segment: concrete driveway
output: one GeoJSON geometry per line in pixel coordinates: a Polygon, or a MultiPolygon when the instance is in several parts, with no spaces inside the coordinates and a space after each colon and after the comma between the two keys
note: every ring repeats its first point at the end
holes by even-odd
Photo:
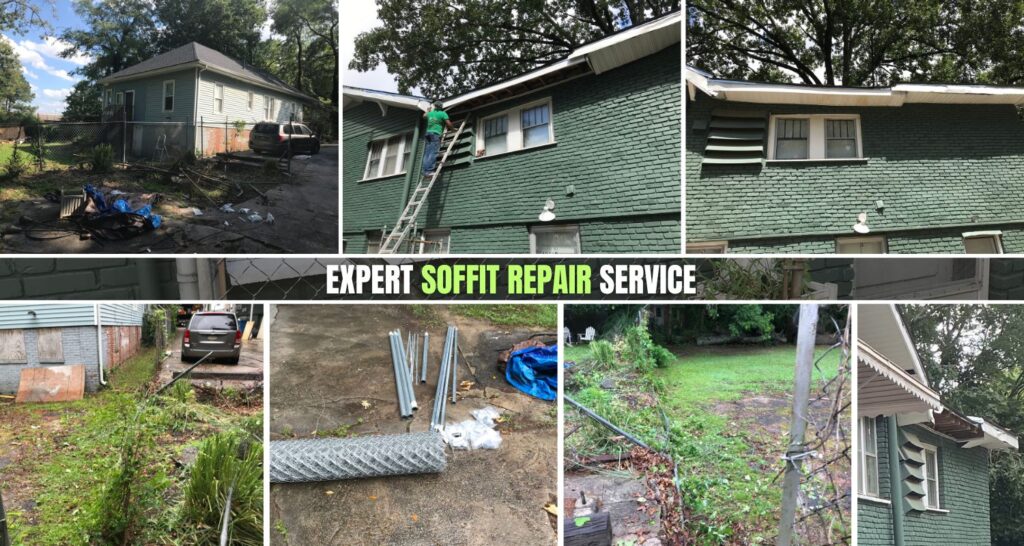
{"type": "MultiPolygon", "coordinates": [[[[244,387],[249,386],[253,383],[262,381],[264,376],[264,339],[243,340],[243,341],[238,365],[226,364],[218,360],[211,363],[205,362],[192,371],[192,381],[206,386],[221,387],[244,387]]],[[[173,375],[185,371],[192,363],[181,362],[181,344],[184,328],[178,328],[170,356],[163,361],[159,374],[160,384],[165,384],[172,379],[173,375]]]]}

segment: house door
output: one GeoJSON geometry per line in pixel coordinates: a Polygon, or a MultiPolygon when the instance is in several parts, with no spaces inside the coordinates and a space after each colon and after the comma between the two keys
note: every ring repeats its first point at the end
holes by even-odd
{"type": "Polygon", "coordinates": [[[125,91],[124,98],[125,118],[128,122],[134,121],[134,113],[135,91],[125,91]]]}
{"type": "Polygon", "coordinates": [[[988,261],[983,259],[965,258],[908,258],[900,260],[900,267],[892,267],[891,259],[858,259],[854,265],[853,297],[859,299],[961,299],[965,300],[986,299],[988,294],[988,261]]]}

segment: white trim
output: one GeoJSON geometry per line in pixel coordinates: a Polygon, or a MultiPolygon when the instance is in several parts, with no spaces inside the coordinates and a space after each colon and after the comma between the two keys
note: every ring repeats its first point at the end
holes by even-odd
{"type": "Polygon", "coordinates": [[[689,242],[686,245],[686,254],[724,254],[728,253],[728,241],[723,240],[719,241],[689,242]],[[710,252],[700,252],[702,251],[712,251],[710,252]]]}
{"type": "Polygon", "coordinates": [[[876,497],[859,493],[857,495],[858,500],[860,500],[888,505],[891,505],[891,501],[880,497],[876,497]]]}
{"type": "Polygon", "coordinates": [[[913,397],[922,402],[921,410],[930,409],[934,411],[942,411],[943,407],[938,394],[916,377],[911,376],[907,371],[887,358],[862,340],[857,341],[857,356],[858,360],[871,368],[881,376],[897,385],[913,397]]]}
{"type": "Polygon", "coordinates": [[[425,255],[438,254],[450,254],[451,232],[451,228],[432,228],[421,231],[421,239],[417,246],[417,254],[425,255]],[[436,253],[430,252],[424,252],[427,248],[426,242],[439,236],[444,237],[444,242],[441,246],[440,252],[436,253]]]}
{"type": "MultiPolygon", "coordinates": [[[[372,140],[367,149],[367,155],[364,170],[364,175],[360,182],[393,177],[406,174],[408,167],[405,163],[405,155],[407,142],[411,145],[412,133],[400,133],[372,140]],[[401,137],[398,144],[397,159],[396,166],[397,170],[393,173],[384,173],[384,167],[388,153],[388,142],[397,137],[401,137]],[[377,172],[372,174],[369,172],[373,146],[378,143],[382,143],[380,160],[377,166],[377,172]]],[[[413,154],[409,153],[410,163],[414,162],[413,154]]]]}
{"type": "Polygon", "coordinates": [[[536,236],[538,232],[543,233],[547,233],[570,232],[574,234],[576,250],[573,254],[581,254],[580,230],[578,224],[561,224],[557,225],[534,225],[529,227],[530,254],[538,254],[536,236]]]}
{"type": "Polygon", "coordinates": [[[213,93],[213,113],[224,113],[225,86],[221,83],[215,83],[213,93]],[[218,90],[220,95],[219,100],[221,101],[218,108],[218,90]]]}
{"type": "Polygon", "coordinates": [[[859,493],[869,496],[874,496],[880,494],[880,487],[878,443],[878,431],[876,418],[871,416],[861,416],[858,422],[858,456],[860,464],[860,479],[857,485],[859,493]],[[867,485],[866,458],[869,456],[874,458],[875,480],[873,484],[874,493],[869,492],[867,485]],[[869,421],[873,430],[874,444],[869,452],[865,440],[866,428],[864,424],[869,421]]]}
{"type": "Polygon", "coordinates": [[[1002,241],[1002,232],[999,230],[990,230],[988,231],[984,231],[966,232],[962,233],[962,237],[965,251],[968,254],[976,254],[967,252],[966,244],[968,239],[980,239],[989,238],[993,240],[996,250],[995,254],[1003,254],[1004,252],[1002,241]]]}
{"type": "Polygon", "coordinates": [[[768,162],[833,161],[854,161],[863,160],[861,120],[859,114],[778,114],[769,116],[768,162]],[[775,158],[776,136],[776,121],[780,119],[804,119],[809,120],[808,149],[808,157],[800,159],[779,159],[775,158]],[[825,127],[827,120],[851,120],[855,121],[856,141],[856,156],[844,158],[826,158],[827,148],[827,138],[825,127]]]}
{"type": "Polygon", "coordinates": [[[941,509],[941,494],[940,490],[941,484],[939,474],[939,468],[938,447],[924,442],[920,442],[921,444],[925,462],[923,466],[924,480],[924,501],[926,508],[936,510],[941,509]],[[933,505],[931,502],[928,483],[931,479],[935,481],[936,497],[933,505]],[[928,455],[930,451],[934,456],[935,467],[933,470],[934,476],[929,472],[928,455]]]}
{"type": "Polygon", "coordinates": [[[254,107],[255,101],[255,93],[250,90],[247,93],[247,111],[252,111],[254,107]]]}
{"type": "Polygon", "coordinates": [[[506,147],[504,151],[492,154],[479,155],[480,158],[490,157],[496,155],[547,146],[555,143],[553,103],[550,96],[540,99],[521,104],[480,118],[477,122],[476,141],[476,150],[486,152],[484,129],[484,122],[507,115],[506,147]],[[547,142],[530,146],[525,146],[524,135],[522,128],[522,112],[526,110],[546,105],[548,110],[548,138],[547,142]]]}
{"type": "Polygon", "coordinates": [[[373,102],[383,106],[387,105],[411,109],[418,109],[425,112],[430,110],[430,102],[426,98],[396,94],[365,89],[343,86],[343,96],[360,102],[365,101],[373,102]]]}
{"type": "Polygon", "coordinates": [[[176,104],[176,80],[171,79],[162,81],[162,95],[161,112],[168,113],[174,112],[176,104]],[[171,94],[169,95],[171,99],[171,108],[167,110],[166,105],[168,96],[167,93],[167,84],[171,83],[171,94]]]}
{"type": "Polygon", "coordinates": [[[886,235],[881,235],[849,236],[840,236],[835,238],[835,254],[863,254],[861,253],[849,253],[841,252],[841,244],[860,244],[881,242],[882,254],[888,253],[887,240],[886,235]]]}

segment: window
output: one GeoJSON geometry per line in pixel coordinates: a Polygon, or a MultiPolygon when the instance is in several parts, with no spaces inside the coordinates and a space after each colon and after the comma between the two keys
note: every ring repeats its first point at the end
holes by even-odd
{"type": "Polygon", "coordinates": [[[374,141],[370,144],[366,168],[364,174],[364,179],[372,179],[400,174],[405,172],[411,156],[412,142],[412,133],[397,135],[387,138],[374,141]]]}
{"type": "Polygon", "coordinates": [[[491,156],[507,152],[541,146],[554,142],[553,125],[551,116],[552,108],[550,98],[524,105],[481,119],[478,132],[477,148],[479,156],[491,156]]]}
{"type": "Polygon", "coordinates": [[[115,95],[115,101],[117,105],[123,105],[124,103],[124,96],[123,92],[117,92],[115,95]]]}
{"type": "Polygon", "coordinates": [[[939,480],[938,476],[939,470],[937,456],[937,447],[925,445],[923,451],[925,458],[924,472],[925,476],[925,495],[924,500],[927,508],[936,509],[940,509],[939,486],[939,480]]]}
{"type": "Polygon", "coordinates": [[[450,252],[450,230],[446,229],[428,229],[423,232],[418,250],[420,254],[444,254],[450,252]]]}
{"type": "Polygon", "coordinates": [[[996,231],[990,232],[971,232],[963,234],[963,242],[966,254],[1002,254],[1003,250],[1001,242],[1001,232],[996,231]]]}
{"type": "Polygon", "coordinates": [[[868,236],[866,237],[841,237],[836,239],[836,254],[885,254],[887,251],[886,240],[884,236],[868,236]]]}
{"type": "Polygon", "coordinates": [[[777,161],[810,160],[846,160],[862,158],[860,118],[856,115],[838,114],[819,114],[815,115],[776,115],[771,118],[769,141],[769,159],[777,161]]]}
{"type": "Polygon", "coordinates": [[[727,252],[728,244],[726,241],[716,241],[712,242],[686,243],[686,253],[691,254],[723,254],[727,252]]]}
{"type": "Polygon", "coordinates": [[[860,440],[859,444],[861,456],[860,461],[861,468],[860,493],[877,497],[879,493],[877,441],[877,425],[875,419],[870,417],[862,417],[860,423],[860,440]]]}
{"type": "Polygon", "coordinates": [[[175,83],[174,80],[168,80],[163,83],[163,112],[172,112],[174,108],[175,83]]]}
{"type": "Polygon", "coordinates": [[[247,109],[248,111],[252,111],[254,106],[254,93],[250,90],[247,95],[247,109]]]}
{"type": "Polygon", "coordinates": [[[271,98],[265,94],[263,97],[264,117],[265,120],[271,120],[271,98]]]}
{"type": "Polygon", "coordinates": [[[277,119],[277,104],[276,99],[272,97],[267,97],[268,105],[268,119],[277,119]]]}
{"type": "Polygon", "coordinates": [[[532,254],[577,254],[581,253],[579,230],[578,226],[533,226],[530,231],[530,250],[532,254]]]}
{"type": "Polygon", "coordinates": [[[220,84],[216,84],[214,91],[214,111],[217,113],[222,113],[224,105],[224,86],[220,84]]]}
{"type": "Polygon", "coordinates": [[[106,92],[106,103],[108,106],[113,104],[113,91],[109,89],[106,92]]]}
{"type": "Polygon", "coordinates": [[[380,229],[375,231],[370,231],[366,232],[366,237],[367,245],[366,254],[379,254],[383,237],[383,233],[380,229]]]}

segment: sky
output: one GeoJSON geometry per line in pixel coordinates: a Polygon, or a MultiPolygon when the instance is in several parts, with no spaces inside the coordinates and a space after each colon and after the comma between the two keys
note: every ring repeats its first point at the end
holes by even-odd
{"type": "Polygon", "coordinates": [[[0,39],[10,42],[21,61],[22,72],[35,95],[32,104],[37,107],[38,113],[59,114],[63,112],[67,95],[71,92],[73,85],[82,78],[71,73],[77,68],[89,62],[91,58],[83,56],[66,59],[62,58],[58,55],[68,45],[52,35],[59,35],[65,28],[80,28],[84,26],[81,20],[74,12],[68,0],[58,0],[55,6],[44,6],[43,17],[50,22],[53,27],[48,36],[46,30],[36,27],[25,27],[21,33],[5,32],[0,35],[0,39]]]}
{"type": "Polygon", "coordinates": [[[369,72],[360,72],[348,69],[348,65],[354,55],[354,43],[357,35],[380,25],[380,21],[377,17],[377,8],[375,0],[346,0],[343,19],[341,23],[341,49],[342,83],[345,85],[394,92],[398,91],[395,78],[382,67],[369,72]]]}

